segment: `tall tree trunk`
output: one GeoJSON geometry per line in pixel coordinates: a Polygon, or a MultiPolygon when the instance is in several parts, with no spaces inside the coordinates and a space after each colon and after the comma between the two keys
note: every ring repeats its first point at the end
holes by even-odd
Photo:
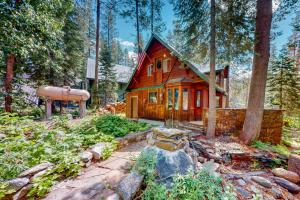
{"type": "Polygon", "coordinates": [[[268,65],[270,54],[270,32],[272,17],[272,0],[257,0],[257,7],[255,37],[254,53],[252,75],[251,79],[249,97],[248,104],[245,121],[243,126],[243,130],[240,136],[240,139],[247,144],[248,144],[259,136],[260,131],[263,117],[264,106],[265,92],[268,65]]]}
{"type": "Polygon", "coordinates": [[[12,112],[12,98],[11,94],[12,90],[13,72],[15,63],[15,55],[13,54],[9,54],[7,57],[6,69],[5,84],[5,93],[6,91],[5,100],[5,112],[12,112]]]}
{"type": "Polygon", "coordinates": [[[216,115],[216,75],[215,68],[216,50],[215,38],[216,36],[215,14],[215,0],[211,0],[211,9],[210,14],[211,18],[210,27],[211,25],[210,38],[210,68],[209,89],[209,103],[208,122],[207,137],[210,138],[215,138],[216,115]]]}
{"type": "Polygon", "coordinates": [[[154,0],[151,0],[151,33],[153,33],[154,29],[154,0]]]}
{"type": "Polygon", "coordinates": [[[92,99],[92,105],[94,108],[98,106],[99,104],[98,86],[98,81],[99,61],[99,48],[100,30],[100,5],[101,1],[99,0],[97,0],[97,6],[96,31],[96,50],[95,67],[95,78],[93,83],[93,87],[92,94],[93,92],[92,99]]]}
{"type": "Polygon", "coordinates": [[[137,62],[139,65],[140,57],[140,40],[139,33],[140,35],[139,24],[139,10],[138,6],[139,2],[140,1],[136,0],[136,23],[137,39],[137,53],[138,55],[137,62]]]}

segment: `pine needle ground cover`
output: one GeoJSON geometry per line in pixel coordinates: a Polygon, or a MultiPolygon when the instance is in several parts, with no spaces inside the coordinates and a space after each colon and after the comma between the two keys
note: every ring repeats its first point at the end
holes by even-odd
{"type": "Polygon", "coordinates": [[[55,166],[44,175],[33,180],[33,187],[29,193],[29,197],[40,197],[45,195],[56,181],[68,177],[77,175],[81,168],[82,164],[79,156],[80,152],[92,145],[101,142],[111,142],[110,148],[104,151],[104,158],[108,158],[117,147],[117,143],[113,138],[123,136],[132,132],[143,131],[150,127],[144,123],[133,122],[118,116],[107,115],[94,117],[92,119],[84,121],[76,126],[69,127],[68,120],[64,117],[54,118],[54,124],[48,129],[45,124],[33,121],[30,117],[21,117],[15,114],[0,114],[0,133],[6,136],[0,140],[0,198],[5,194],[14,192],[6,189],[4,182],[17,177],[21,172],[31,167],[43,162],[51,162],[55,166]]]}

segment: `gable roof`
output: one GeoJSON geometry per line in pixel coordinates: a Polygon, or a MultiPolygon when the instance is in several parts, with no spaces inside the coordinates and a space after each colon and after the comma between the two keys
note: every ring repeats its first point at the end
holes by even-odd
{"type": "MultiPolygon", "coordinates": [[[[186,59],[184,59],[184,56],[180,53],[173,47],[166,42],[164,40],[154,33],[152,33],[152,34],[144,49],[143,53],[145,53],[149,48],[153,40],[155,39],[168,49],[172,55],[176,56],[179,60],[185,64],[195,73],[203,80],[209,84],[209,78],[196,67],[193,63],[186,59]]],[[[125,89],[126,91],[130,84],[138,68],[143,62],[145,58],[145,56],[141,58],[140,64],[137,65],[133,72],[125,89]]],[[[225,93],[225,91],[221,88],[216,85],[216,90],[222,93],[225,93]]]]}
{"type": "MultiPolygon", "coordinates": [[[[128,83],[129,80],[133,72],[132,68],[127,66],[116,64],[114,64],[113,67],[113,69],[116,75],[117,82],[120,83],[124,84],[128,83]]],[[[95,77],[95,59],[89,58],[88,57],[87,64],[86,73],[86,77],[89,79],[94,79],[95,77]]],[[[101,74],[99,69],[98,75],[101,80],[101,74]]],[[[101,66],[101,63],[100,64],[101,66]]]]}

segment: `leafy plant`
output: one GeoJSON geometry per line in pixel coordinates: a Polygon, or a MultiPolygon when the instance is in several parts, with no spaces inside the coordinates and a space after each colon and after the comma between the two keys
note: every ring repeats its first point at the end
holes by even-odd
{"type": "Polygon", "coordinates": [[[121,137],[129,133],[147,130],[150,126],[146,123],[138,122],[134,122],[122,117],[114,115],[108,114],[99,117],[95,119],[95,125],[97,129],[105,134],[114,136],[115,137],[121,137]]]}

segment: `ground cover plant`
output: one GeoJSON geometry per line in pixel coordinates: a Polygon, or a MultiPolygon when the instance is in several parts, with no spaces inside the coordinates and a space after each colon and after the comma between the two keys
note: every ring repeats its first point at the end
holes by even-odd
{"type": "Polygon", "coordinates": [[[141,199],[146,200],[163,200],[167,199],[174,200],[192,200],[205,199],[209,200],[222,199],[232,200],[236,199],[236,196],[229,184],[223,188],[222,178],[211,173],[208,168],[204,168],[199,171],[195,173],[191,171],[185,176],[179,175],[175,177],[172,188],[167,188],[165,185],[157,183],[155,180],[155,174],[156,156],[154,151],[148,150],[144,150],[137,159],[135,165],[132,170],[142,175],[144,175],[146,187],[141,195],[141,199]]]}
{"type": "Polygon", "coordinates": [[[145,123],[131,122],[124,118],[110,115],[100,116],[96,116],[89,120],[85,120],[81,123],[71,127],[66,117],[54,117],[53,123],[50,127],[46,127],[45,123],[37,122],[28,117],[23,117],[16,114],[0,114],[0,133],[6,136],[0,141],[0,180],[3,184],[0,185],[0,198],[8,193],[13,193],[14,191],[8,191],[5,184],[3,182],[16,177],[23,171],[42,162],[51,162],[55,166],[45,174],[33,180],[33,187],[29,193],[31,198],[44,196],[48,192],[51,187],[57,180],[72,176],[76,176],[80,170],[82,164],[79,157],[80,152],[92,145],[101,142],[108,142],[111,144],[104,152],[103,158],[108,158],[117,146],[117,142],[113,139],[118,136],[117,132],[111,133],[106,125],[125,127],[127,132],[122,131],[122,135],[126,135],[132,131],[137,131],[144,130],[149,127],[145,123]],[[118,124],[114,124],[116,120],[118,124]]]}

